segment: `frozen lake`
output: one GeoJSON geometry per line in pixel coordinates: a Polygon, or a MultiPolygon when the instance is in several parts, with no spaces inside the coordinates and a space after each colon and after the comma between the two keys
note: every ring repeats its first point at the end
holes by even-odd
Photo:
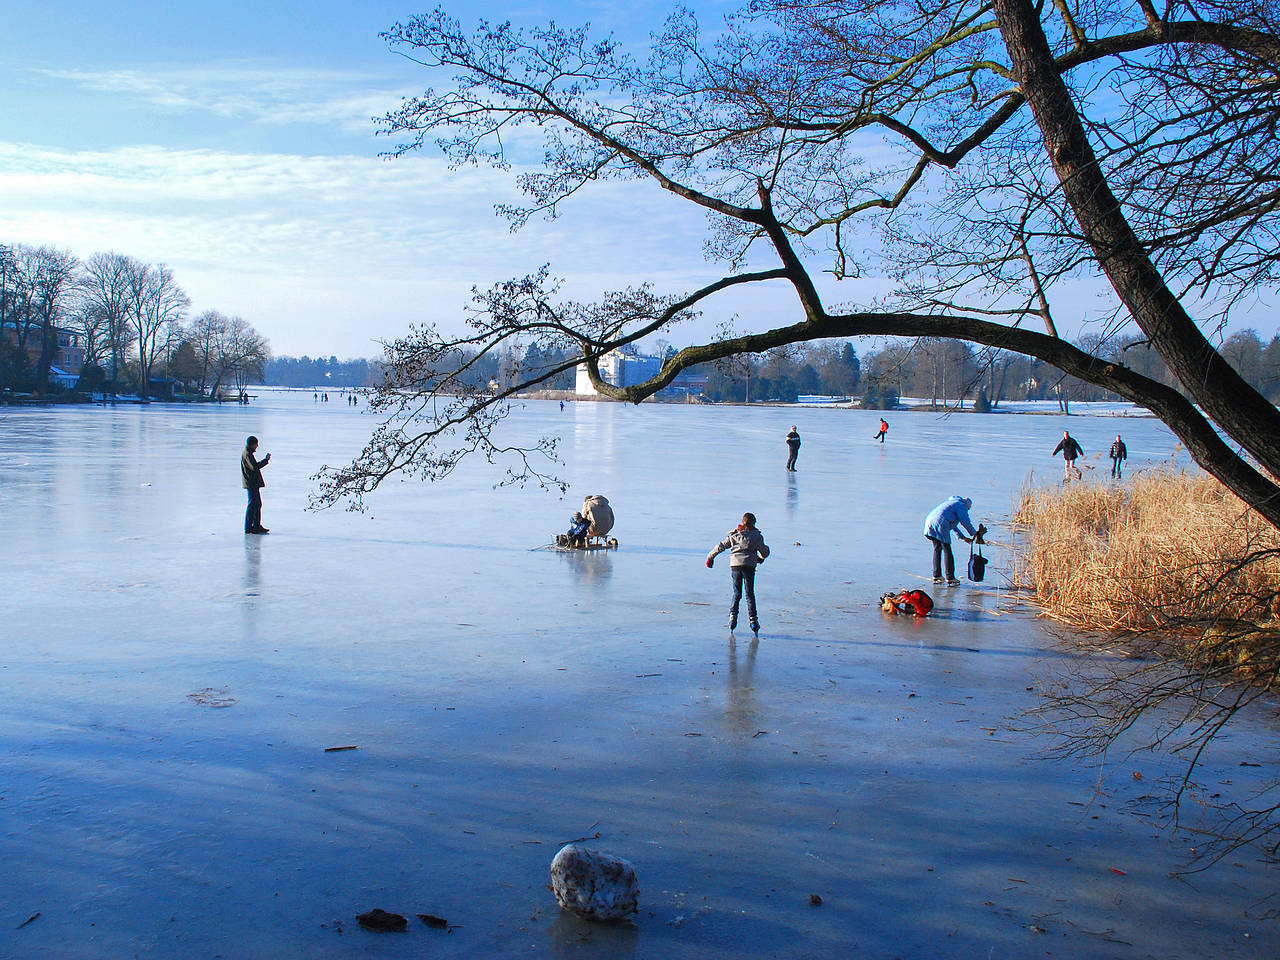
{"type": "MultiPolygon", "coordinates": [[[[0,959],[409,957],[700,958],[1277,957],[1277,874],[1246,850],[1197,875],[1179,878],[1195,836],[1158,829],[1169,763],[1151,752],[1114,754],[1104,768],[1041,758],[1053,741],[1023,731],[1040,683],[1068,664],[1072,653],[1001,589],[1006,552],[993,547],[986,584],[935,590],[936,615],[920,623],[879,613],[878,595],[929,575],[923,515],[951,493],[968,495],[996,538],[1027,475],[1057,482],[1063,467],[1049,453],[1068,425],[1099,480],[1116,432],[1129,444],[1129,471],[1170,459],[1177,444],[1161,423],[1142,417],[891,414],[888,444],[872,443],[879,415],[871,411],[531,402],[509,422],[514,435],[559,434],[570,495],[491,487],[501,471],[471,462],[440,486],[393,482],[371,497],[369,514],[304,511],[317,468],[348,461],[367,437],[373,421],[340,397],[265,391],[253,406],[0,409],[0,516],[8,560],[0,570],[0,806],[0,959]],[[561,915],[547,887],[549,862],[562,842],[599,835],[591,844],[635,862],[642,910],[634,926],[599,927],[561,915]],[[750,509],[774,552],[757,577],[762,639],[727,635],[728,558],[705,570],[703,556],[750,509]],[[617,511],[618,552],[585,556],[542,551],[587,493],[604,493],[617,511]],[[248,433],[268,452],[262,537],[245,537],[237,458],[248,433]],[[411,918],[407,934],[371,934],[354,917],[377,906],[411,918]],[[786,473],[784,435],[794,422],[804,438],[796,474],[786,473]],[[447,933],[418,923],[418,912],[448,918],[447,933]]],[[[1196,796],[1246,800],[1275,772],[1274,701],[1229,732],[1200,773],[1196,796]]]]}

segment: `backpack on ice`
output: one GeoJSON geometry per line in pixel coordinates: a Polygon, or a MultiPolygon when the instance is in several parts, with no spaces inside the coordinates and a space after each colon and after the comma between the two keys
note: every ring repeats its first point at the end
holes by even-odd
{"type": "Polygon", "coordinates": [[[882,609],[887,613],[911,613],[918,617],[926,617],[934,606],[932,599],[924,590],[902,590],[899,595],[883,594],[881,600],[882,609]]]}

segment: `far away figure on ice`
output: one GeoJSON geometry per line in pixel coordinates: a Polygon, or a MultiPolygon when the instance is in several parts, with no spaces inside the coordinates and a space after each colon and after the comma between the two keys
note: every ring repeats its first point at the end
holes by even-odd
{"type": "Polygon", "coordinates": [[[770,552],[761,533],[757,528],[755,515],[749,512],[743,515],[741,523],[714,547],[706,559],[706,566],[712,569],[714,557],[726,550],[731,550],[730,568],[732,577],[733,593],[728,629],[734,630],[737,625],[741,597],[745,587],[749,623],[753,632],[758,634],[759,626],[754,588],[756,566],[767,558],[770,552]]]}
{"type": "Polygon", "coordinates": [[[801,439],[794,424],[786,436],[786,440],[789,450],[789,455],[786,466],[787,471],[796,471],[796,462],[801,444],[801,439]]]}
{"type": "Polygon", "coordinates": [[[879,424],[879,431],[872,439],[878,439],[880,443],[884,444],[884,439],[890,426],[885,419],[881,418],[879,424]]]}
{"type": "Polygon", "coordinates": [[[269,463],[271,456],[269,452],[262,460],[256,460],[255,455],[259,442],[257,436],[249,436],[246,441],[246,445],[241,455],[242,484],[247,493],[248,499],[245,517],[245,534],[269,534],[268,528],[263,527],[261,521],[261,489],[265,483],[260,469],[269,463]]]}

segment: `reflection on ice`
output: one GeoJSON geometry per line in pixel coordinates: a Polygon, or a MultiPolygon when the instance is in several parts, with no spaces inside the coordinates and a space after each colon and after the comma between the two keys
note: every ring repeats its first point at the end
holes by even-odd
{"type": "MultiPolygon", "coordinates": [[[[1034,759],[1045,746],[999,726],[1039,702],[1034,687],[1065,656],[1031,614],[998,595],[1004,554],[995,549],[986,584],[939,591],[929,620],[882,616],[878,596],[929,577],[923,514],[952,493],[973,498],[973,516],[998,529],[1027,475],[1059,479],[1051,451],[1064,418],[898,413],[886,445],[871,441],[878,415],[869,411],[529,403],[505,427],[561,435],[569,497],[492,486],[494,475],[471,463],[440,487],[391,482],[364,515],[303,510],[316,468],[350,458],[372,425],[363,409],[265,390],[255,405],[0,410],[0,508],[9,562],[0,568],[0,859],[8,868],[0,953],[7,958],[371,957],[396,955],[657,957],[848,955],[957,957],[1026,955],[1029,918],[1045,918],[1064,956],[1109,956],[1101,929],[1153,956],[1206,955],[1229,943],[1237,956],[1276,956],[1280,932],[1245,915],[1270,878],[1254,861],[1199,876],[1195,891],[1168,878],[1189,846],[1183,835],[1158,834],[1133,805],[1170,766],[1151,754],[1099,772],[1034,759]],[[559,914],[546,889],[548,861],[563,841],[593,836],[638,867],[643,907],[635,928],[595,928],[559,914]],[[756,585],[765,637],[726,639],[727,576],[704,568],[705,550],[750,510],[774,551],[756,585]],[[540,551],[588,491],[612,501],[620,549],[586,554],[540,551]],[[237,457],[249,433],[274,453],[263,503],[270,536],[245,539],[237,457]],[[413,926],[394,943],[357,929],[354,915],[372,908],[449,917],[449,935],[413,926]],[[788,474],[782,435],[793,422],[805,439],[800,472],[788,474]]],[[[1201,774],[1224,798],[1257,788],[1265,771],[1238,765],[1268,728],[1247,719],[1201,774]]],[[[1125,420],[1130,471],[1170,456],[1174,441],[1156,421],[1125,420]]],[[[1068,423],[1092,457],[1114,434],[1114,419],[1073,416],[1068,423]]]]}

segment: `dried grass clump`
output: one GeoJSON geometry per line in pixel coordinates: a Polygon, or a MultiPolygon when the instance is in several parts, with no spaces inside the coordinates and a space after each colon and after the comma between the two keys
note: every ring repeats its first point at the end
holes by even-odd
{"type": "Polygon", "coordinates": [[[1024,529],[1014,553],[1014,582],[1032,591],[1047,615],[1080,628],[1130,633],[1160,631],[1187,658],[1254,676],[1276,669],[1280,586],[1280,534],[1212,477],[1173,470],[1141,472],[1126,484],[1074,484],[1052,489],[1024,489],[1013,520],[1024,529]]]}

